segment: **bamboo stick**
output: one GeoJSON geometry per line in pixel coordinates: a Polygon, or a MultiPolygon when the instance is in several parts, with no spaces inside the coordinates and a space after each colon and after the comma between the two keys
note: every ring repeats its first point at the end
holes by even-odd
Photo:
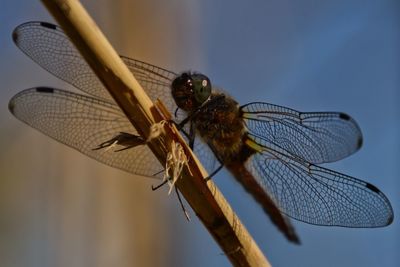
{"type": "MultiPolygon", "coordinates": [[[[137,130],[142,136],[148,137],[150,126],[164,118],[155,107],[131,73],[122,61],[78,0],[41,0],[76,46],[91,67],[137,130]]],[[[208,176],[197,160],[191,160],[189,164],[190,172],[185,168],[181,178],[177,181],[176,185],[204,225],[211,234],[234,266],[270,266],[268,261],[218,189],[212,181],[205,182],[203,177],[208,176]]],[[[185,153],[191,158],[195,157],[174,127],[168,128],[166,135],[152,141],[149,146],[161,163],[164,164],[171,140],[176,140],[184,146],[185,153]]]]}

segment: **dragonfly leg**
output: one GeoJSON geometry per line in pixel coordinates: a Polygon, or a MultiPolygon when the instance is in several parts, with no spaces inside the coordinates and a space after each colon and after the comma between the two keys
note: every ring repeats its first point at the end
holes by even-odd
{"type": "Polygon", "coordinates": [[[192,149],[193,150],[195,138],[195,124],[193,121],[190,126],[190,132],[188,137],[189,141],[189,145],[190,149],[192,149]]]}
{"type": "Polygon", "coordinates": [[[190,139],[190,134],[188,134],[185,130],[181,129],[180,131],[189,139],[190,139]]]}
{"type": "Polygon", "coordinates": [[[208,181],[224,167],[224,166],[223,164],[219,164],[221,165],[210,174],[206,177],[205,176],[204,180],[208,181]]]}
{"type": "Polygon", "coordinates": [[[152,185],[152,191],[154,191],[160,188],[166,184],[167,182],[168,184],[168,179],[165,180],[161,183],[159,185],[155,186],[152,185]]]}
{"type": "Polygon", "coordinates": [[[205,102],[199,107],[197,108],[193,111],[183,120],[178,124],[177,123],[177,127],[180,131],[184,127],[186,123],[190,121],[201,112],[204,108],[208,108],[215,104],[218,104],[221,99],[226,97],[224,96],[226,95],[221,94],[205,102]]]}
{"type": "Polygon", "coordinates": [[[187,220],[190,221],[190,218],[189,214],[186,209],[181,198],[180,193],[175,185],[175,191],[177,195],[179,202],[181,206],[182,210],[184,213],[187,220]]]}
{"type": "MultiPolygon", "coordinates": [[[[187,220],[190,221],[190,217],[184,204],[183,203],[182,199],[178,190],[176,186],[174,188],[178,198],[178,200],[187,220]]],[[[168,181],[167,179],[160,184],[156,186],[152,186],[152,190],[154,191],[160,188],[165,185],[168,181]]]]}

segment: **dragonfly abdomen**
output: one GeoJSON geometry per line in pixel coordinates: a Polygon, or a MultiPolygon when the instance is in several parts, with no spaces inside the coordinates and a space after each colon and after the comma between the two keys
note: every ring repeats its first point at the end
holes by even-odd
{"type": "MultiPolygon", "coordinates": [[[[286,216],[282,214],[277,205],[274,201],[261,186],[257,181],[253,175],[249,172],[245,166],[244,161],[239,159],[239,160],[230,162],[226,167],[249,194],[251,194],[256,201],[260,204],[265,212],[270,218],[271,220],[284,235],[292,242],[299,244],[300,242],[295,230],[290,221],[286,216]]],[[[253,150],[245,145],[241,148],[243,149],[241,155],[249,155],[246,157],[250,157],[254,152],[248,152],[253,150]]]]}

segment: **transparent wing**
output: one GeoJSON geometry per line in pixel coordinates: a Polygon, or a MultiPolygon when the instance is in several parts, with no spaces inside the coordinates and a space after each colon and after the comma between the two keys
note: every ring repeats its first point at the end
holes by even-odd
{"type": "MultiPolygon", "coordinates": [[[[114,101],[100,81],[72,43],[59,26],[44,22],[29,22],[21,25],[16,28],[13,33],[13,39],[15,43],[22,51],[43,68],[55,76],[67,82],[82,91],[98,98],[104,99],[114,103],[114,101]]],[[[162,100],[165,105],[172,114],[176,108],[175,103],[170,93],[170,85],[172,81],[177,75],[173,72],[155,66],[147,63],[121,56],[123,60],[150,97],[154,101],[158,98],[162,100]]]]}
{"type": "Polygon", "coordinates": [[[114,102],[109,94],[100,81],[62,30],[58,26],[44,22],[28,22],[18,26],[13,32],[13,39],[18,48],[19,48],[34,61],[43,68],[55,76],[67,82],[82,91],[98,98],[105,99],[114,102]]]}
{"type": "Polygon", "coordinates": [[[132,173],[150,177],[163,170],[163,166],[159,162],[147,146],[143,145],[121,151],[115,152],[113,148],[109,149],[92,150],[105,141],[109,140],[120,132],[125,132],[138,135],[134,128],[119,108],[115,105],[106,101],[62,90],[39,87],[25,90],[17,94],[10,100],[9,107],[10,111],[19,119],[27,124],[60,142],[65,144],[79,151],[88,156],[113,167],[132,173]]]}
{"type": "Polygon", "coordinates": [[[278,205],[283,213],[293,218],[307,223],[319,225],[351,227],[381,227],[390,224],[393,219],[393,210],[386,196],[373,185],[361,180],[324,168],[309,163],[297,157],[292,156],[281,150],[264,149],[264,151],[255,155],[246,163],[249,170],[278,205]]]}
{"type": "Polygon", "coordinates": [[[284,107],[266,103],[256,102],[242,106],[241,110],[251,138],[258,143],[264,146],[274,149],[282,149],[293,155],[315,164],[337,161],[350,155],[357,151],[362,146],[362,136],[361,131],[354,119],[344,113],[334,112],[309,112],[303,113],[284,107]]]}
{"type": "Polygon", "coordinates": [[[214,154],[208,145],[204,142],[202,140],[199,135],[196,135],[195,141],[194,144],[193,151],[202,164],[205,169],[207,170],[208,174],[210,174],[218,168],[217,164],[218,162],[214,154]]]}
{"type": "MultiPolygon", "coordinates": [[[[59,26],[44,22],[29,22],[21,25],[16,28],[13,33],[13,39],[16,45],[27,55],[40,66],[55,76],[67,82],[82,91],[97,98],[102,99],[100,102],[109,102],[109,104],[115,103],[100,81],[72,43],[59,26]]],[[[140,61],[121,56],[121,58],[142,86],[153,102],[160,98],[171,114],[174,114],[177,107],[170,93],[170,85],[177,74],[168,70],[140,61]]],[[[197,153],[200,160],[208,171],[213,171],[215,167],[215,157],[206,145],[197,137],[193,151],[197,153]]],[[[110,131],[108,136],[104,135],[103,139],[98,138],[96,146],[111,138],[120,132],[117,130],[110,131]]],[[[175,120],[179,121],[186,117],[186,113],[178,112],[175,120]]],[[[120,110],[117,106],[113,108],[120,110]]],[[[188,127],[183,128],[187,131],[188,127]]]]}
{"type": "Polygon", "coordinates": [[[177,107],[171,93],[171,85],[173,80],[177,75],[177,74],[162,68],[157,67],[153,65],[140,61],[121,56],[122,59],[146,92],[154,103],[158,99],[160,99],[166,107],[173,117],[174,112],[176,111],[177,107]]]}

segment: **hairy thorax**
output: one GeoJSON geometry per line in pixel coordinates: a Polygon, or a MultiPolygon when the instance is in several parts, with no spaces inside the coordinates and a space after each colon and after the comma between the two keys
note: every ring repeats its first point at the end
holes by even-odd
{"type": "MultiPolygon", "coordinates": [[[[242,118],[240,116],[239,108],[237,102],[228,96],[226,96],[219,100],[214,104],[202,109],[200,113],[195,117],[194,121],[196,129],[205,142],[209,144],[213,151],[224,163],[228,163],[234,160],[239,155],[243,145],[243,138],[245,134],[245,129],[242,118]]],[[[211,98],[216,97],[219,93],[213,93],[211,98]]]]}

